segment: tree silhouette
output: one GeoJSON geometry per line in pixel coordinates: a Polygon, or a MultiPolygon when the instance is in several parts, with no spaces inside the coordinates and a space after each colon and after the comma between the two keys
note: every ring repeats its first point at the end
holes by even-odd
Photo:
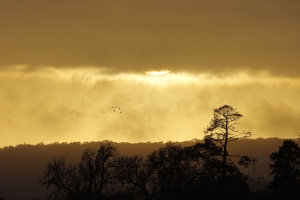
{"type": "Polygon", "coordinates": [[[112,143],[106,142],[100,144],[99,150],[91,149],[85,149],[82,155],[80,165],[79,163],[78,168],[80,179],[83,185],[82,188],[84,195],[90,198],[100,198],[102,195],[104,189],[108,187],[113,181],[114,175],[113,175],[116,164],[114,159],[118,154],[117,148],[113,146],[112,143]]]}
{"type": "Polygon", "coordinates": [[[274,194],[274,199],[300,199],[300,190],[299,192],[300,184],[300,149],[294,141],[290,140],[285,140],[282,146],[279,147],[279,151],[273,152],[270,156],[270,158],[273,163],[269,165],[271,172],[270,174],[273,175],[273,181],[271,181],[269,187],[270,191],[274,194]]]}
{"type": "Polygon", "coordinates": [[[118,158],[118,168],[116,168],[115,173],[116,176],[121,183],[122,187],[130,193],[135,195],[137,199],[143,199],[150,200],[154,198],[154,194],[156,193],[157,187],[154,180],[155,180],[153,171],[147,164],[143,156],[133,155],[135,156],[122,156],[118,158]]]}
{"type": "Polygon", "coordinates": [[[114,168],[116,167],[114,159],[118,154],[117,149],[110,142],[105,142],[100,144],[99,150],[89,149],[85,149],[82,155],[81,161],[77,167],[71,164],[67,165],[66,159],[62,158],[56,159],[54,158],[52,162],[47,163],[43,176],[39,178],[40,185],[46,185],[49,190],[50,188],[50,195],[56,199],[78,199],[82,198],[93,199],[101,199],[103,196],[104,189],[109,190],[109,185],[113,184],[114,172],[114,168]]]}
{"type": "Polygon", "coordinates": [[[154,195],[159,199],[171,200],[182,199],[186,199],[187,192],[185,190],[189,187],[187,187],[194,175],[193,167],[191,162],[192,160],[187,158],[184,149],[180,145],[176,145],[171,143],[166,143],[168,144],[164,147],[152,152],[147,158],[147,162],[150,169],[154,172],[156,180],[155,181],[158,189],[154,195]]]}
{"type": "Polygon", "coordinates": [[[166,146],[154,151],[145,158],[140,156],[125,157],[121,157],[119,166],[116,170],[123,184],[127,184],[129,187],[131,192],[138,194],[138,199],[145,199],[149,200],[156,199],[162,199],[166,200],[170,199],[174,200],[179,199],[186,199],[188,185],[194,175],[193,167],[191,164],[191,159],[187,159],[184,149],[177,145],[168,142],[166,146]]]}
{"type": "Polygon", "coordinates": [[[246,179],[243,175],[231,160],[227,158],[225,173],[226,171],[226,179],[223,178],[223,149],[221,146],[217,146],[213,138],[209,137],[205,137],[204,143],[198,143],[190,147],[186,147],[187,153],[190,158],[193,158],[198,167],[194,176],[198,176],[194,183],[196,184],[194,187],[193,196],[202,199],[249,199],[251,193],[247,184],[246,179]]]}
{"type": "MultiPolygon", "coordinates": [[[[228,105],[224,105],[224,106],[214,109],[214,116],[212,120],[210,121],[209,125],[204,132],[208,137],[212,138],[216,141],[221,145],[223,149],[222,156],[222,178],[225,179],[226,177],[226,173],[227,157],[229,156],[227,150],[227,146],[230,142],[238,140],[242,138],[246,138],[251,136],[251,134],[252,133],[243,131],[244,132],[238,132],[235,127],[236,124],[237,126],[237,122],[242,116],[237,110],[232,107],[228,105]]],[[[246,156],[241,156],[240,164],[246,165],[247,167],[250,161],[250,157],[246,156]]]]}
{"type": "Polygon", "coordinates": [[[51,191],[49,195],[49,196],[54,198],[57,199],[62,199],[76,196],[80,193],[79,188],[79,183],[80,185],[77,175],[77,171],[76,167],[71,164],[67,165],[66,159],[62,157],[58,159],[54,158],[52,162],[47,163],[46,168],[42,177],[38,178],[41,185],[46,185],[49,190],[51,191]]]}

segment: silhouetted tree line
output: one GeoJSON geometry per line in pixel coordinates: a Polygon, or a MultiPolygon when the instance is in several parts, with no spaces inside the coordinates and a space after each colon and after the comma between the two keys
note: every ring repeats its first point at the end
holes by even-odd
{"type": "Polygon", "coordinates": [[[182,147],[173,143],[168,143],[166,146],[154,151],[149,156],[121,156],[111,142],[105,142],[101,143],[99,149],[87,149],[83,151],[80,163],[78,165],[68,164],[65,158],[55,158],[46,165],[43,176],[39,178],[40,184],[48,186],[49,196],[55,199],[161,199],[246,199],[258,199],[293,200],[300,199],[300,149],[294,141],[290,140],[284,140],[278,151],[274,152],[270,155],[270,160],[272,161],[269,165],[271,170],[270,174],[273,175],[273,179],[264,190],[255,192],[251,194],[245,177],[240,172],[230,159],[227,159],[225,167],[225,177],[224,179],[223,149],[220,145],[216,145],[216,141],[210,137],[206,137],[204,142],[188,147],[182,147]]]}
{"type": "Polygon", "coordinates": [[[228,199],[250,199],[250,192],[245,178],[234,164],[228,158],[226,166],[226,179],[223,178],[222,148],[216,145],[212,139],[206,138],[204,143],[199,143],[192,146],[183,148],[179,145],[168,143],[166,146],[154,151],[149,155],[145,157],[136,155],[134,156],[123,156],[119,155],[117,149],[110,143],[101,143],[99,149],[86,149],[83,153],[79,165],[68,164],[65,158],[55,158],[47,164],[43,175],[39,178],[39,182],[48,187],[49,196],[55,199],[143,199],[147,200],[162,199],[166,200],[187,199],[219,199],[225,197],[228,199]]]}

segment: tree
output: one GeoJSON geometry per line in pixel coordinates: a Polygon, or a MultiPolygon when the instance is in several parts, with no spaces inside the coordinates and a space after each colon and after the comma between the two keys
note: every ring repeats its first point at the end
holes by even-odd
{"type": "Polygon", "coordinates": [[[58,159],[54,158],[52,162],[47,163],[43,176],[39,178],[40,185],[46,185],[49,190],[50,188],[50,195],[56,199],[102,199],[105,188],[109,192],[109,185],[111,185],[114,178],[115,158],[118,154],[117,149],[110,142],[105,142],[100,144],[99,150],[87,149],[83,152],[81,160],[77,167],[70,164],[68,165],[65,158],[60,158],[58,159]]]}
{"type": "Polygon", "coordinates": [[[125,190],[125,194],[127,192],[134,195],[138,199],[144,199],[149,200],[153,199],[153,195],[157,188],[153,183],[154,177],[153,169],[149,168],[143,156],[133,155],[135,156],[121,156],[117,159],[118,163],[118,168],[116,168],[115,173],[116,176],[125,190]]]}
{"type": "Polygon", "coordinates": [[[157,189],[155,194],[156,198],[166,200],[170,199],[174,200],[179,199],[187,199],[185,190],[187,184],[190,182],[191,178],[194,174],[192,170],[191,160],[187,158],[184,149],[180,145],[176,145],[171,143],[166,143],[168,144],[164,147],[152,152],[147,158],[147,164],[150,169],[154,172],[155,178],[155,182],[158,189],[157,189]]]}
{"type": "Polygon", "coordinates": [[[192,159],[187,157],[186,154],[185,149],[172,143],[167,143],[166,146],[154,151],[145,158],[140,156],[124,157],[120,157],[120,162],[119,166],[116,170],[119,178],[123,184],[128,188],[130,192],[136,194],[137,199],[155,200],[160,199],[166,200],[170,199],[174,200],[179,199],[188,199],[188,195],[190,195],[191,188],[189,187],[194,177],[196,177],[198,173],[194,170],[198,165],[192,165],[192,159]]]}
{"type": "Polygon", "coordinates": [[[83,185],[82,188],[84,195],[90,198],[100,198],[104,190],[107,186],[111,184],[114,177],[113,172],[116,165],[115,158],[119,154],[116,148],[109,142],[105,142],[100,144],[99,150],[91,149],[85,149],[82,155],[80,165],[79,163],[78,168],[80,179],[83,185]]]}
{"type": "Polygon", "coordinates": [[[41,185],[46,185],[48,190],[50,189],[50,193],[49,195],[50,197],[54,197],[54,199],[60,199],[73,197],[77,195],[78,195],[79,191],[80,184],[78,180],[76,167],[71,164],[67,165],[66,159],[62,157],[58,159],[54,158],[52,162],[47,163],[46,168],[42,177],[38,178],[41,185]]]}
{"type": "Polygon", "coordinates": [[[273,181],[270,182],[269,189],[274,195],[275,198],[280,199],[300,199],[300,194],[299,190],[300,186],[300,149],[294,141],[290,140],[285,140],[282,146],[279,147],[279,151],[271,153],[270,157],[272,162],[269,166],[271,170],[270,175],[273,175],[273,181]]]}
{"type": "MultiPolygon", "coordinates": [[[[226,174],[227,158],[229,156],[227,150],[227,146],[230,142],[241,139],[242,138],[246,138],[251,136],[251,132],[247,132],[243,131],[242,132],[238,132],[235,127],[235,125],[239,124],[237,122],[242,116],[237,110],[232,107],[228,105],[224,105],[224,106],[214,109],[214,116],[212,120],[210,121],[209,125],[204,132],[208,135],[208,137],[212,138],[220,144],[223,149],[222,156],[222,178],[224,179],[226,178],[226,174]]],[[[240,163],[245,165],[247,167],[250,161],[250,158],[246,156],[241,156],[240,163]]]]}
{"type": "Polygon", "coordinates": [[[222,160],[223,156],[223,150],[221,146],[216,145],[214,139],[210,137],[205,137],[204,143],[198,143],[190,147],[186,147],[187,154],[189,158],[192,158],[198,167],[194,174],[195,180],[193,180],[195,185],[193,191],[191,191],[194,197],[201,199],[249,199],[251,193],[247,184],[246,179],[232,161],[229,158],[226,163],[226,179],[222,178],[223,168],[223,164],[222,160]]]}

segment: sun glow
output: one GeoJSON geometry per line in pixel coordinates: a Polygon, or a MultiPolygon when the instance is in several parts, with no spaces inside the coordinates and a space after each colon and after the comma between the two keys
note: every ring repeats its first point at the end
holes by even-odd
{"type": "Polygon", "coordinates": [[[156,76],[166,75],[167,74],[171,72],[168,70],[164,70],[162,71],[150,71],[144,72],[149,75],[156,76]]]}

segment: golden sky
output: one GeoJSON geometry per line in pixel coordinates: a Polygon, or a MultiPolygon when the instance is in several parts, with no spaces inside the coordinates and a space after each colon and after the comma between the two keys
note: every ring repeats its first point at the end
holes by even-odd
{"type": "Polygon", "coordinates": [[[240,121],[239,130],[251,131],[254,137],[298,137],[300,128],[300,25],[300,1],[296,0],[252,1],[219,1],[139,0],[85,1],[69,0],[38,1],[28,0],[8,0],[0,2],[0,146],[24,143],[86,141],[107,139],[119,142],[160,141],[180,141],[203,137],[203,131],[213,116],[213,109],[226,104],[238,109],[244,116],[240,121]],[[172,70],[169,74],[161,76],[153,76],[143,73],[150,70],[172,70]],[[121,107],[122,113],[113,112],[112,107],[121,107]]]}

